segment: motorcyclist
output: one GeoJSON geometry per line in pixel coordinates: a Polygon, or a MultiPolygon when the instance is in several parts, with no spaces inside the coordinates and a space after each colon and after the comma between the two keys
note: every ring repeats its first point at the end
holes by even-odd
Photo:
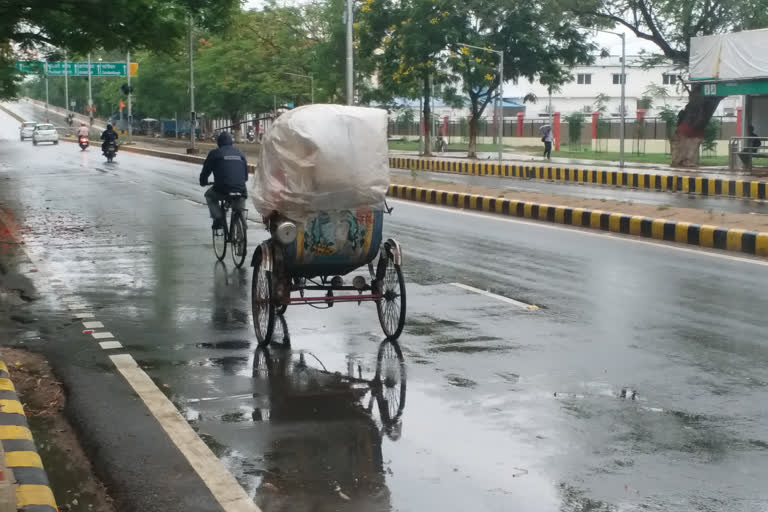
{"type": "Polygon", "coordinates": [[[220,201],[228,197],[231,192],[240,192],[243,197],[230,201],[234,209],[244,209],[247,195],[246,183],[248,178],[248,169],[246,157],[241,151],[234,146],[232,136],[227,132],[222,132],[217,139],[217,148],[210,151],[205,160],[199,179],[201,188],[207,186],[209,177],[212,173],[214,177],[214,185],[206,191],[205,197],[213,223],[212,229],[221,229],[224,225],[224,212],[219,204],[220,201]]]}
{"type": "Polygon", "coordinates": [[[106,129],[101,136],[101,140],[103,140],[102,147],[102,151],[105,152],[106,150],[106,145],[111,142],[117,142],[118,138],[118,134],[113,128],[112,124],[107,124],[106,129]]]}
{"type": "Polygon", "coordinates": [[[89,129],[86,124],[86,123],[82,122],[76,133],[77,137],[88,137],[89,135],[89,129]]]}

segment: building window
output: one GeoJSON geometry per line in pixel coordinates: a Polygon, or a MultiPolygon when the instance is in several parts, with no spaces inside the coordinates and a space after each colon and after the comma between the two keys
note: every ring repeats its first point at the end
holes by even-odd
{"type": "Polygon", "coordinates": [[[676,82],[676,76],[673,74],[664,73],[662,76],[663,76],[663,84],[666,85],[674,85],[676,82]]]}
{"type": "MultiPolygon", "coordinates": [[[[622,82],[621,77],[623,76],[620,74],[613,74],[612,76],[613,84],[621,84],[622,82]]],[[[624,83],[626,83],[626,73],[624,76],[624,83]]]]}
{"type": "Polygon", "coordinates": [[[577,74],[577,82],[578,84],[589,85],[591,84],[591,74],[584,74],[581,73],[577,74]]]}

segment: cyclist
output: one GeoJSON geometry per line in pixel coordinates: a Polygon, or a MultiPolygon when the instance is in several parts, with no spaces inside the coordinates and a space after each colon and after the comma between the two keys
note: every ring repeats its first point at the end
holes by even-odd
{"type": "Polygon", "coordinates": [[[199,180],[201,188],[207,186],[209,177],[213,172],[214,180],[213,186],[206,191],[205,197],[213,223],[212,229],[220,229],[224,227],[224,212],[219,203],[223,199],[230,198],[229,194],[233,192],[241,193],[241,197],[231,200],[232,208],[237,209],[245,209],[245,199],[247,195],[246,183],[248,178],[248,170],[246,157],[240,150],[233,146],[232,136],[227,132],[222,132],[217,139],[217,148],[210,151],[204,163],[199,180]]]}

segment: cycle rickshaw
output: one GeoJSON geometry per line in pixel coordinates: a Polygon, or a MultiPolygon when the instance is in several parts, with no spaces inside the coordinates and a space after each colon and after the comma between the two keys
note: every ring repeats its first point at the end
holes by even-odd
{"type": "Polygon", "coordinates": [[[403,330],[406,310],[406,293],[402,269],[402,250],[394,239],[382,239],[384,213],[392,213],[386,206],[385,197],[389,182],[386,112],[376,109],[330,105],[313,105],[299,108],[282,115],[264,138],[261,161],[255,173],[251,196],[271,237],[259,245],[253,253],[252,308],[254,327],[259,344],[265,346],[271,342],[276,320],[289,306],[300,305],[329,308],[338,303],[375,302],[381,327],[388,338],[397,339],[403,330]],[[348,283],[344,277],[366,267],[367,275],[358,274],[348,283]]]}

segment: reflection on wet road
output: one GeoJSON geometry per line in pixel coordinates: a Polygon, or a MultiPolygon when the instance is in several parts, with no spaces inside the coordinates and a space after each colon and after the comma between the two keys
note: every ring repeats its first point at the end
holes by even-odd
{"type": "MultiPolygon", "coordinates": [[[[15,141],[14,124],[0,115],[0,199],[24,227],[28,250],[73,290],[98,308],[98,314],[265,511],[394,511],[761,510],[768,501],[768,409],[768,347],[764,334],[768,272],[747,261],[599,236],[397,202],[384,234],[397,237],[404,247],[409,317],[399,346],[382,341],[375,306],[345,304],[325,311],[290,306],[280,324],[282,342],[262,351],[256,347],[250,309],[250,270],[215,262],[196,166],[123,153],[108,167],[94,151],[82,154],[70,145],[37,148],[15,141]],[[533,312],[449,284],[458,282],[541,307],[533,312]]],[[[61,314],[51,290],[40,290],[46,297],[44,314],[61,314]]],[[[265,234],[252,222],[249,242],[253,248],[265,234]]]]}

